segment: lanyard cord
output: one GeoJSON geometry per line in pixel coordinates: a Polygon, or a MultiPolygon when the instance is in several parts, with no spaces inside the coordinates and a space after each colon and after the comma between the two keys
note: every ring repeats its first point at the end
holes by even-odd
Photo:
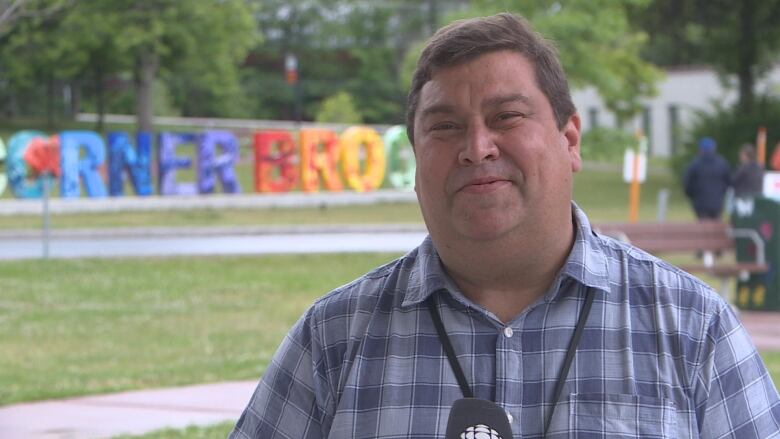
{"type": "Polygon", "coordinates": [[[465,398],[472,398],[473,394],[457,359],[453,348],[435,304],[433,294],[426,300],[426,304],[429,310],[439,338],[451,367],[459,385],[462,393],[465,398]]]}
{"type": "MultiPolygon", "coordinates": [[[[554,395],[552,408],[545,422],[544,435],[545,437],[548,430],[556,407],[559,400],[575,354],[593,303],[594,298],[593,289],[588,287],[585,302],[580,312],[572,338],[568,347],[562,368],[556,382],[553,394],[554,395]]],[[[472,398],[473,394],[457,359],[453,348],[435,304],[434,295],[430,295],[426,302],[439,338],[462,393],[465,398],[472,398]]]]}

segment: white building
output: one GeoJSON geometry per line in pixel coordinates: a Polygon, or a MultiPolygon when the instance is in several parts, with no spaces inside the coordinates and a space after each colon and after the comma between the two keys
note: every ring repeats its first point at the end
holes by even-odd
{"type": "MultiPolygon", "coordinates": [[[[634,119],[632,128],[641,128],[648,137],[650,154],[664,157],[672,155],[674,146],[679,147],[684,130],[692,120],[696,110],[707,110],[713,108],[713,102],[719,102],[729,106],[737,100],[737,81],[733,76],[724,82],[712,69],[706,68],[667,69],[665,78],[657,84],[658,96],[644,101],[644,111],[634,119]]],[[[615,116],[606,109],[600,97],[592,87],[572,91],[572,97],[581,117],[583,129],[587,130],[595,126],[616,127],[615,116]]],[[[757,94],[780,94],[780,63],[756,86],[757,94]]]]}

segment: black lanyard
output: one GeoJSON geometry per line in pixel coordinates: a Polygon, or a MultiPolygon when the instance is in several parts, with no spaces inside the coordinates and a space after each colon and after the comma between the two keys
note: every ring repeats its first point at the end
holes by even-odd
{"type": "MultiPolygon", "coordinates": [[[[588,288],[585,301],[581,311],[560,372],[557,379],[553,394],[553,405],[545,423],[544,434],[546,436],[551,421],[556,407],[559,400],[583,331],[586,322],[588,318],[594,297],[593,288],[588,288]]],[[[469,385],[457,359],[453,348],[435,304],[433,293],[425,302],[429,310],[439,338],[462,393],[465,398],[473,398],[473,393],[469,385]]]]}

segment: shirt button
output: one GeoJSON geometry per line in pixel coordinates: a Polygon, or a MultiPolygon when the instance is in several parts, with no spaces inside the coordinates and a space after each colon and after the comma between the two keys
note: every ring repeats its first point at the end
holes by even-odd
{"type": "Polygon", "coordinates": [[[513,422],[513,418],[512,414],[508,411],[506,411],[506,415],[509,423],[512,424],[513,422]]]}
{"type": "Polygon", "coordinates": [[[510,338],[513,336],[513,329],[510,327],[505,327],[503,331],[505,337],[510,338]]]}

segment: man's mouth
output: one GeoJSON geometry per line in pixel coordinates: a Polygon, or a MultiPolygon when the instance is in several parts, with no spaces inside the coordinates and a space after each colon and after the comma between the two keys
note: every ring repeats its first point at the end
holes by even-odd
{"type": "Polygon", "coordinates": [[[481,178],[470,181],[460,189],[463,192],[469,193],[484,194],[501,189],[512,183],[509,180],[497,177],[488,177],[484,178],[481,178]]]}

